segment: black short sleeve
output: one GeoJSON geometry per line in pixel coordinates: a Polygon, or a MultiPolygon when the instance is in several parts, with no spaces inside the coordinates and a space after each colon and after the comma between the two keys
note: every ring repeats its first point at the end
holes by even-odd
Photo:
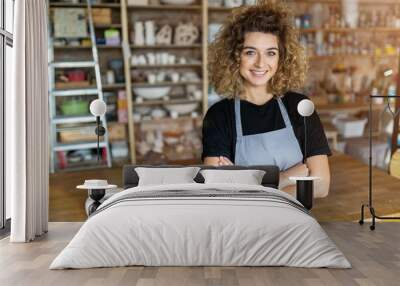
{"type": "Polygon", "coordinates": [[[304,118],[299,114],[297,110],[297,106],[300,101],[304,99],[309,99],[308,97],[302,94],[292,92],[287,94],[283,97],[283,101],[288,111],[290,119],[291,120],[296,137],[297,138],[302,151],[304,154],[304,145],[306,141],[307,147],[306,152],[307,152],[306,156],[309,157],[317,155],[326,155],[330,156],[331,152],[328,143],[322,124],[316,109],[310,117],[306,117],[307,137],[305,138],[304,118]]]}
{"type": "Polygon", "coordinates": [[[229,158],[233,163],[234,159],[232,126],[231,109],[231,100],[224,99],[210,107],[203,121],[202,134],[203,151],[202,156],[202,161],[206,157],[224,156],[229,158]]]}

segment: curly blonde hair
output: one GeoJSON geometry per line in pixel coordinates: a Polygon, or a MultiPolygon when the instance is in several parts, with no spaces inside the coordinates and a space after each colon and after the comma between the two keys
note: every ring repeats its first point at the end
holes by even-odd
{"type": "Polygon", "coordinates": [[[280,96],[290,90],[302,88],[308,67],[304,49],[298,40],[299,36],[298,30],[294,27],[292,14],[287,6],[281,3],[276,3],[270,0],[259,0],[256,5],[250,6],[244,6],[234,9],[217,34],[215,39],[209,48],[209,55],[208,60],[209,64],[210,82],[214,87],[217,93],[225,97],[232,98],[236,95],[244,92],[243,83],[243,79],[239,72],[240,66],[240,55],[242,51],[246,32],[257,32],[270,33],[277,36],[278,40],[279,54],[278,68],[275,74],[269,81],[267,86],[267,90],[276,96],[280,96]]]}

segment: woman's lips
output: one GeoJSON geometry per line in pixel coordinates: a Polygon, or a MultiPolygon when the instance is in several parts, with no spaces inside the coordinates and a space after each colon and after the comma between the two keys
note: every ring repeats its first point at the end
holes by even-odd
{"type": "Polygon", "coordinates": [[[260,71],[250,70],[251,74],[256,77],[262,77],[268,72],[266,71],[260,71]]]}

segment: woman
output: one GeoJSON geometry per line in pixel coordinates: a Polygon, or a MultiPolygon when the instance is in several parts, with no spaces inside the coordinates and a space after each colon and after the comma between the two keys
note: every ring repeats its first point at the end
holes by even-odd
{"type": "Polygon", "coordinates": [[[289,180],[289,176],[317,176],[322,179],[315,182],[314,197],[326,197],[329,191],[330,175],[327,155],[331,155],[319,116],[314,112],[307,120],[307,157],[306,164],[302,164],[304,145],[304,128],[303,119],[297,112],[297,104],[307,96],[290,91],[300,88],[304,81],[307,66],[303,49],[298,41],[298,35],[287,7],[283,4],[273,3],[269,1],[259,1],[257,5],[235,9],[220,30],[210,48],[209,59],[210,81],[217,93],[226,97],[208,110],[203,123],[203,159],[205,165],[264,165],[271,164],[278,165],[280,169],[280,189],[294,195],[295,191],[294,183],[289,180]]]}

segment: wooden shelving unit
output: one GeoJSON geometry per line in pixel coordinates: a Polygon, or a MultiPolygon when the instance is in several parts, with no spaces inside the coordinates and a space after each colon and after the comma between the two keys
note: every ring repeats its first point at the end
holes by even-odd
{"type": "MultiPolygon", "coordinates": [[[[53,49],[54,57],[55,61],[69,61],[73,60],[80,61],[86,61],[91,59],[92,55],[92,47],[90,43],[90,37],[82,38],[84,37],[74,38],[60,37],[53,49]],[[66,45],[58,45],[64,42],[66,45]]],[[[105,38],[104,31],[110,29],[116,29],[121,31],[122,27],[120,14],[121,4],[117,3],[96,3],[92,4],[92,9],[101,9],[110,11],[110,23],[105,23],[94,21],[94,27],[97,38],[105,38]]],[[[110,68],[108,63],[110,59],[123,60],[122,45],[108,45],[97,42],[97,48],[99,57],[100,70],[103,77],[106,78],[106,71],[110,68]]],[[[84,143],[83,139],[78,139],[76,133],[85,133],[90,124],[80,124],[76,127],[81,132],[71,133],[67,133],[73,129],[69,128],[61,130],[57,129],[60,142],[70,142],[64,140],[76,140],[75,143],[84,143]],[[61,135],[64,130],[63,137],[61,135]]],[[[80,3],[56,2],[49,0],[49,14],[52,18],[53,9],[87,9],[87,4],[85,0],[80,3]]],[[[116,96],[118,90],[125,90],[125,82],[116,82],[109,85],[104,79],[102,83],[103,91],[109,95],[113,93],[116,96]]],[[[76,83],[77,88],[95,89],[97,85],[93,85],[93,72],[87,73],[88,70],[82,69],[86,74],[86,80],[88,85],[82,86],[80,81],[76,83]]],[[[90,95],[84,96],[67,96],[63,98],[58,98],[55,105],[59,106],[65,100],[71,100],[73,99],[91,101],[94,97],[90,95]]],[[[76,167],[88,168],[92,163],[85,158],[84,161],[77,163],[68,162],[66,170],[70,170],[76,167]]],[[[64,91],[74,89],[73,82],[71,82],[58,89],[64,91]]],[[[114,126],[117,122],[113,120],[108,120],[108,122],[113,122],[114,126]]],[[[111,124],[107,127],[111,132],[111,124]]],[[[95,168],[98,168],[97,164],[93,164],[95,168]]],[[[49,25],[54,24],[50,20],[49,25]]]]}
{"type": "MultiPolygon", "coordinates": [[[[127,0],[121,0],[121,12],[123,27],[123,41],[128,44],[130,51],[130,55],[140,55],[148,53],[155,53],[167,51],[174,55],[193,55],[199,62],[194,63],[189,60],[184,64],[165,64],[139,65],[131,66],[129,54],[125,61],[126,66],[125,71],[126,78],[133,71],[148,71],[173,70],[180,73],[187,71],[191,71],[200,75],[200,80],[196,81],[182,81],[176,82],[168,81],[154,82],[156,83],[130,81],[126,86],[127,99],[128,103],[130,148],[131,161],[135,162],[143,157],[136,154],[136,143],[135,139],[140,128],[138,123],[132,125],[133,119],[132,114],[137,108],[146,107],[162,107],[167,104],[169,105],[191,103],[200,103],[200,118],[204,115],[207,109],[204,104],[207,100],[208,86],[206,79],[206,40],[206,31],[207,24],[204,20],[205,7],[207,1],[199,0],[193,5],[167,5],[127,6],[127,0]],[[163,25],[167,23],[174,27],[181,20],[184,22],[194,22],[199,29],[201,36],[196,43],[188,45],[135,45],[129,37],[133,26],[133,19],[160,21],[163,25]],[[198,86],[202,91],[203,96],[202,99],[177,98],[172,96],[167,100],[149,100],[137,101],[132,87],[148,88],[155,87],[184,88],[187,86],[198,86]],[[186,15],[193,15],[193,20],[186,15]],[[161,22],[160,15],[164,16],[161,22]]],[[[151,120],[145,120],[146,124],[152,123],[169,124],[176,122],[184,122],[192,118],[184,115],[177,118],[167,118],[151,120]]]]}

